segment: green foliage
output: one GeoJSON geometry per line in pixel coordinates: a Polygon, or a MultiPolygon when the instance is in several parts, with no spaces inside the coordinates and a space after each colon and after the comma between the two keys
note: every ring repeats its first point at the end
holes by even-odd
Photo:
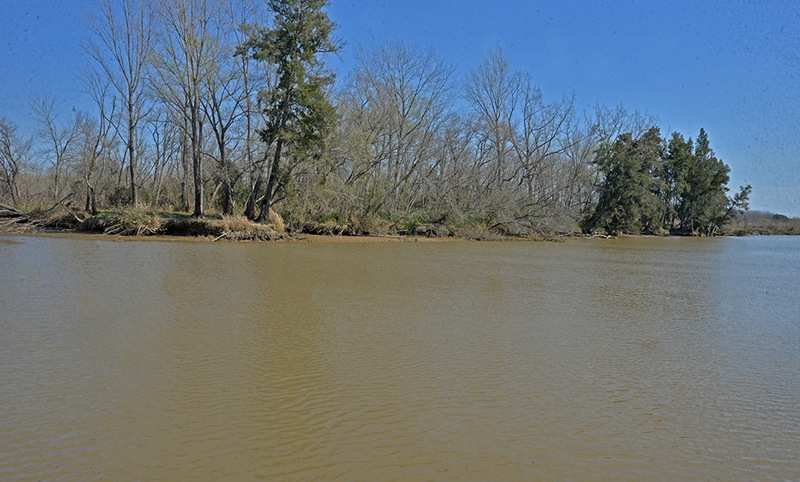
{"type": "Polygon", "coordinates": [[[334,26],[323,9],[327,0],[269,0],[269,5],[274,15],[274,24],[269,28],[256,28],[245,46],[256,60],[263,62],[274,68],[277,76],[277,84],[259,94],[267,125],[260,134],[266,144],[281,140],[295,148],[295,157],[299,157],[318,146],[324,139],[334,120],[334,109],[327,97],[327,89],[334,79],[333,74],[324,70],[319,54],[337,50],[330,37],[334,26]]]}
{"type": "Polygon", "coordinates": [[[745,212],[750,210],[749,199],[752,192],[752,188],[749,184],[745,186],[740,186],[740,191],[736,194],[734,196],[732,200],[733,208],[737,210],[745,212]]]}
{"type": "Polygon", "coordinates": [[[601,229],[610,234],[627,233],[658,234],[664,232],[689,235],[716,235],[738,210],[748,210],[751,186],[744,186],[732,199],[727,196],[730,169],[723,161],[717,158],[711,148],[707,133],[702,128],[696,141],[688,140],[678,133],[674,133],[665,147],[657,128],[652,128],[638,138],[629,133],[622,134],[613,143],[600,145],[595,163],[603,177],[599,190],[599,199],[593,212],[582,221],[581,226],[586,233],[601,229]]]}
{"type": "Polygon", "coordinates": [[[693,155],[688,159],[687,174],[684,189],[682,190],[678,210],[681,222],[680,232],[684,234],[703,234],[710,235],[715,234],[726,220],[728,215],[729,201],[727,197],[729,176],[729,167],[715,156],[711,149],[708,137],[705,131],[701,129],[696,142],[693,155]]]}
{"type": "Polygon", "coordinates": [[[273,13],[273,25],[269,28],[261,28],[254,30],[243,51],[251,53],[254,59],[265,63],[276,76],[275,84],[259,94],[266,125],[259,133],[268,150],[274,144],[274,152],[258,218],[259,222],[265,222],[276,193],[281,192],[286,193],[291,184],[293,172],[301,161],[318,158],[324,150],[324,145],[335,119],[335,111],[328,98],[327,88],[333,81],[333,74],[326,72],[320,57],[322,53],[335,51],[335,46],[330,37],[334,25],[323,10],[327,0],[269,0],[269,5],[273,13]],[[284,156],[293,162],[285,166],[280,165],[284,156]]]}
{"type": "Polygon", "coordinates": [[[583,221],[582,228],[589,233],[600,227],[610,234],[642,232],[655,232],[661,208],[657,195],[659,186],[657,175],[661,161],[661,142],[659,130],[654,127],[638,138],[629,133],[622,134],[611,144],[601,145],[596,163],[604,178],[600,191],[599,201],[593,213],[583,221]]]}
{"type": "Polygon", "coordinates": [[[682,214],[678,212],[678,207],[684,194],[688,187],[688,171],[693,155],[693,140],[684,138],[680,133],[674,132],[668,144],[663,165],[663,177],[665,184],[662,194],[662,201],[665,207],[665,229],[672,230],[676,228],[676,223],[682,214]]]}

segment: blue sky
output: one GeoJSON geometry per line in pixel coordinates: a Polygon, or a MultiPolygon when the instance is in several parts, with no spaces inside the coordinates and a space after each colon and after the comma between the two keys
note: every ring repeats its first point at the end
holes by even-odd
{"type": "MultiPolygon", "coordinates": [[[[436,53],[453,67],[457,78],[466,75],[491,50],[502,47],[515,69],[528,71],[551,100],[574,94],[579,106],[620,104],[655,116],[664,131],[678,130],[693,135],[704,126],[718,155],[732,166],[732,186],[751,182],[754,188],[752,207],[800,216],[800,2],[791,0],[597,1],[505,1],[331,0],[330,15],[338,26],[337,34],[345,49],[330,64],[343,75],[353,65],[358,51],[397,40],[436,53]]],[[[57,99],[65,116],[70,110],[88,108],[79,78],[87,65],[80,45],[87,36],[86,19],[96,2],[92,0],[0,0],[4,19],[0,33],[0,113],[30,131],[30,100],[45,93],[57,99]]]]}

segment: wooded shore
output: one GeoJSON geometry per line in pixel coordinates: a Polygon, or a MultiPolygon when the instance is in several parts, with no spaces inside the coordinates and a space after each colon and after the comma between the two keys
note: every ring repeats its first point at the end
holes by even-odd
{"type": "Polygon", "coordinates": [[[85,109],[66,116],[64,100],[44,97],[33,102],[28,133],[0,112],[0,202],[21,211],[33,229],[62,229],[111,234],[185,234],[238,239],[272,239],[286,235],[273,220],[277,211],[284,216],[287,234],[384,235],[494,239],[589,234],[718,235],[749,206],[750,186],[730,186],[730,167],[714,153],[708,132],[701,128],[695,137],[661,131],[652,116],[618,106],[583,106],[571,97],[559,99],[544,95],[531,73],[515,68],[501,49],[489,52],[468,74],[457,79],[445,59],[413,47],[394,44],[369,49],[337,79],[325,61],[340,48],[324,1],[271,1],[236,13],[182,0],[160,2],[157,9],[137,0],[124,1],[120,10],[106,2],[87,42],[90,70],[85,86],[93,101],[85,109]],[[56,216],[46,208],[71,196],[71,212],[56,216]]]}
{"type": "Polygon", "coordinates": [[[270,211],[268,223],[254,222],[243,216],[227,216],[219,214],[211,214],[198,218],[184,212],[124,208],[116,210],[102,210],[93,215],[89,212],[72,209],[68,203],[60,203],[48,209],[27,212],[10,206],[0,204],[0,233],[19,234],[83,234],[145,238],[169,238],[178,237],[203,239],[213,241],[260,241],[337,239],[344,240],[400,241],[407,240],[466,240],[489,241],[514,240],[556,240],[568,237],[612,237],[600,235],[586,236],[576,231],[512,234],[505,232],[498,226],[472,225],[448,225],[444,223],[383,223],[380,228],[370,232],[351,225],[337,223],[333,221],[286,226],[282,217],[274,211],[270,211]]]}

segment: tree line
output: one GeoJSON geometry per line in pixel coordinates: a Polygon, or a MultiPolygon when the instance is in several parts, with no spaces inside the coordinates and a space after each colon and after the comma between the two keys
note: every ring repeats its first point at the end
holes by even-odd
{"type": "Polygon", "coordinates": [[[102,0],[91,23],[91,39],[84,47],[89,67],[83,83],[94,105],[92,111],[61,117],[56,99],[38,98],[30,109],[38,128],[33,136],[23,136],[11,121],[0,116],[0,198],[16,206],[44,205],[74,197],[88,213],[126,206],[189,212],[200,218],[211,213],[242,216],[267,223],[272,209],[279,211],[294,230],[328,227],[353,233],[406,232],[425,224],[509,234],[582,229],[587,232],[713,234],[748,203],[749,186],[728,197],[729,168],[712,151],[705,130],[694,141],[676,133],[666,142],[650,117],[618,107],[579,111],[573,98],[547,100],[528,73],[514,70],[500,50],[491,53],[464,79],[456,79],[453,68],[433,53],[397,42],[362,53],[355,67],[336,80],[324,60],[344,47],[337,40],[323,0],[163,0],[102,0]]]}

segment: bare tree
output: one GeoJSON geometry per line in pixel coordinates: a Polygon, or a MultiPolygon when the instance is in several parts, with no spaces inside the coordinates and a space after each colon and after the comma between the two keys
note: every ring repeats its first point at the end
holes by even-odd
{"type": "Polygon", "coordinates": [[[130,203],[135,206],[138,200],[136,183],[137,169],[137,139],[141,121],[145,114],[145,78],[153,40],[153,25],[152,10],[145,0],[103,0],[98,17],[94,21],[94,40],[86,47],[89,54],[123,101],[124,106],[125,134],[121,134],[126,145],[130,180],[130,203]]]}
{"type": "Polygon", "coordinates": [[[264,82],[269,77],[260,73],[259,68],[265,70],[271,68],[254,63],[246,47],[247,41],[254,29],[253,24],[261,24],[266,23],[266,14],[265,9],[259,8],[260,2],[252,0],[228,0],[225,11],[232,41],[236,48],[236,57],[238,64],[241,91],[241,95],[243,100],[241,108],[244,121],[243,131],[244,151],[244,166],[250,177],[250,188],[243,214],[250,219],[255,219],[258,194],[262,191],[262,184],[264,177],[266,164],[266,155],[256,156],[253,141],[258,128],[257,121],[258,103],[256,97],[258,92],[265,87],[264,82]]]}
{"type": "Polygon", "coordinates": [[[212,37],[215,41],[215,49],[209,54],[210,58],[203,82],[204,95],[200,100],[213,135],[216,148],[214,153],[208,155],[216,160],[219,183],[222,191],[222,210],[224,215],[232,215],[234,207],[233,187],[238,178],[237,169],[232,155],[235,142],[232,132],[238,121],[244,117],[245,162],[248,167],[252,159],[252,147],[250,137],[252,127],[248,110],[250,93],[248,60],[243,64],[236,53],[240,40],[238,26],[233,25],[234,16],[230,11],[227,15],[221,13],[216,15],[212,37]]]}
{"type": "Polygon", "coordinates": [[[29,160],[31,149],[31,140],[23,140],[18,136],[16,127],[6,119],[0,118],[0,172],[4,186],[13,206],[17,206],[20,201],[20,192],[18,180],[24,166],[29,160]]]}
{"type": "Polygon", "coordinates": [[[163,4],[164,33],[159,46],[153,86],[159,97],[169,103],[175,111],[181,112],[184,118],[185,134],[188,138],[193,169],[194,201],[193,215],[201,218],[204,214],[203,141],[203,125],[204,117],[202,109],[203,84],[212,56],[213,43],[210,34],[210,29],[212,10],[208,7],[208,0],[171,0],[163,4]]]}
{"type": "Polygon", "coordinates": [[[76,117],[75,121],[65,127],[58,124],[55,112],[55,102],[51,99],[42,98],[34,101],[33,106],[34,114],[38,122],[42,137],[46,140],[46,151],[52,159],[51,164],[53,175],[52,195],[54,200],[59,200],[67,163],[73,146],[73,142],[77,139],[79,130],[80,118],[76,117]]]}
{"type": "Polygon", "coordinates": [[[487,57],[477,70],[470,75],[466,88],[466,99],[470,103],[478,124],[491,148],[491,157],[487,163],[491,166],[486,186],[488,190],[493,184],[496,188],[504,182],[508,167],[507,156],[511,149],[511,126],[508,121],[515,116],[520,87],[520,77],[511,72],[507,60],[501,50],[496,50],[487,57]]]}
{"type": "Polygon", "coordinates": [[[446,105],[450,72],[443,62],[429,53],[416,53],[411,48],[401,45],[392,45],[363,58],[356,74],[351,97],[360,111],[357,120],[364,123],[361,128],[369,137],[371,158],[363,165],[353,167],[357,170],[349,176],[353,180],[364,176],[367,170],[376,169],[385,175],[388,189],[386,198],[373,209],[379,209],[386,205],[395,210],[407,211],[419,198],[420,190],[427,181],[421,177],[433,157],[434,141],[440,128],[446,117],[446,105]]]}
{"type": "Polygon", "coordinates": [[[207,118],[213,133],[216,146],[216,160],[223,193],[222,204],[222,213],[228,215],[233,214],[233,199],[234,165],[231,158],[230,148],[231,138],[230,132],[236,121],[243,115],[242,106],[245,98],[238,72],[229,70],[215,69],[205,81],[206,95],[202,103],[207,118]]]}
{"type": "Polygon", "coordinates": [[[181,147],[182,131],[180,127],[180,122],[175,122],[170,116],[170,111],[162,110],[151,116],[148,124],[150,133],[153,156],[152,180],[151,187],[152,197],[151,204],[158,207],[161,203],[164,180],[182,151],[181,147]]]}
{"type": "Polygon", "coordinates": [[[544,210],[554,207],[562,188],[557,165],[562,155],[570,146],[563,142],[566,138],[562,135],[565,127],[573,115],[572,100],[559,104],[544,104],[541,93],[532,83],[528,76],[522,75],[519,82],[518,97],[518,119],[509,118],[508,123],[511,127],[511,140],[517,165],[512,177],[525,187],[525,197],[519,204],[516,216],[517,221],[526,220],[530,224],[535,218],[550,214],[544,210]]]}
{"type": "Polygon", "coordinates": [[[114,127],[118,117],[116,98],[110,96],[111,84],[104,77],[95,73],[88,78],[88,91],[92,98],[97,109],[97,122],[86,116],[80,116],[78,124],[78,134],[81,175],[86,189],[85,210],[93,214],[97,214],[97,178],[102,175],[115,144],[115,137],[114,127]]]}

